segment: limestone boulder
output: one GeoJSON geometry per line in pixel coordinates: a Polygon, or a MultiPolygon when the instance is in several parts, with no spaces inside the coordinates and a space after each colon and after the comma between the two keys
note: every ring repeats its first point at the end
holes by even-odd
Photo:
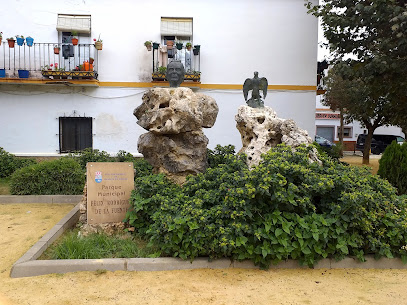
{"type": "Polygon", "coordinates": [[[242,144],[243,146],[239,152],[247,154],[247,161],[249,166],[258,165],[261,160],[261,155],[265,153],[282,142],[294,148],[302,144],[311,144],[312,140],[308,135],[307,131],[303,130],[297,126],[293,120],[286,120],[278,117],[273,109],[269,107],[259,108],[254,108],[244,105],[243,105],[238,108],[238,112],[235,119],[237,123],[237,128],[241,135],[242,144]]]}
{"type": "Polygon", "coordinates": [[[191,89],[179,87],[180,88],[155,88],[150,90],[143,96],[141,105],[134,110],[134,115],[139,119],[137,123],[145,129],[156,134],[164,134],[168,135],[199,130],[203,127],[212,127],[216,120],[218,110],[218,106],[213,98],[200,94],[195,94],[191,89]]]}
{"type": "Polygon", "coordinates": [[[207,150],[208,138],[203,134],[202,130],[194,131],[171,135],[161,135],[150,132],[141,135],[138,142],[138,150],[144,157],[154,168],[154,173],[164,173],[170,179],[179,184],[184,183],[187,175],[192,174],[197,174],[204,171],[207,166],[207,150]]]}

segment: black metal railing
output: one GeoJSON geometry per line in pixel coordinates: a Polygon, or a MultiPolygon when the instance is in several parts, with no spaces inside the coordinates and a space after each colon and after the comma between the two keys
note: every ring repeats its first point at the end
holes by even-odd
{"type": "Polygon", "coordinates": [[[167,47],[161,48],[157,45],[152,49],[153,55],[153,70],[152,79],[156,81],[160,81],[165,80],[166,68],[169,62],[176,60],[181,62],[184,66],[185,71],[185,75],[184,80],[200,81],[200,46],[188,49],[184,45],[181,49],[177,49],[176,45],[174,45],[171,50],[167,47]]]}
{"type": "Polygon", "coordinates": [[[19,76],[19,70],[30,71],[30,78],[53,76],[54,72],[59,72],[70,77],[70,72],[76,72],[80,71],[93,72],[92,75],[87,75],[87,77],[93,77],[97,78],[98,62],[98,51],[93,44],[82,44],[74,45],[71,43],[33,43],[31,47],[25,43],[21,46],[16,43],[12,48],[5,39],[0,46],[0,70],[4,69],[5,77],[13,78],[19,76]],[[43,71],[47,71],[46,76],[43,71]]]}

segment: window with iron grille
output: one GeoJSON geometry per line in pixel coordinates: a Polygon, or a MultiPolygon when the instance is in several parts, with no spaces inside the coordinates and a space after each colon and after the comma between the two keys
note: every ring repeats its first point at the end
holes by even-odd
{"type": "Polygon", "coordinates": [[[74,152],[82,150],[86,148],[92,148],[92,117],[60,117],[59,119],[60,153],[74,152]]]}

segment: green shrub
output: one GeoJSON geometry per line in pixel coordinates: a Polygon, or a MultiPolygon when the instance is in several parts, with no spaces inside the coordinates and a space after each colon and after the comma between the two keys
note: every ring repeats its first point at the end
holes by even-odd
{"type": "Polygon", "coordinates": [[[266,268],[272,263],[291,258],[310,266],[322,258],[331,257],[340,259],[347,255],[353,255],[363,260],[365,254],[373,253],[377,256],[402,257],[407,263],[407,232],[406,197],[398,197],[394,188],[386,181],[371,175],[366,168],[348,167],[325,156],[320,156],[324,166],[309,162],[309,151],[312,147],[298,147],[294,153],[289,146],[280,145],[265,155],[263,162],[249,171],[246,165],[244,156],[235,155],[227,148],[212,152],[215,166],[210,167],[203,173],[196,176],[189,176],[183,187],[172,184],[162,175],[151,175],[136,179],[136,189],[132,194],[131,201],[132,207],[127,215],[127,222],[136,228],[136,232],[146,235],[152,243],[158,246],[161,254],[190,259],[200,256],[207,256],[211,258],[228,257],[238,260],[249,259],[261,266],[266,268]]]}
{"type": "Polygon", "coordinates": [[[85,181],[85,177],[84,172],[76,161],[66,158],[63,158],[51,161],[47,161],[19,169],[11,176],[10,187],[11,194],[16,195],[51,195],[62,194],[69,195],[82,194],[85,181]]]}
{"type": "Polygon", "coordinates": [[[341,154],[341,147],[340,143],[338,143],[334,144],[331,148],[319,145],[318,143],[314,141],[314,145],[317,149],[319,154],[328,156],[335,160],[340,160],[338,159],[342,157],[341,154]]]}
{"type": "Polygon", "coordinates": [[[116,158],[110,157],[110,155],[105,151],[100,151],[97,149],[87,148],[77,153],[74,153],[70,154],[66,157],[76,160],[80,165],[83,170],[86,170],[86,164],[89,162],[114,162],[116,158]]]}
{"type": "Polygon", "coordinates": [[[11,154],[6,151],[1,147],[0,148],[0,178],[3,178],[8,177],[16,170],[23,167],[31,165],[36,163],[35,159],[29,158],[18,158],[12,154],[11,154]]]}
{"type": "Polygon", "coordinates": [[[381,177],[386,179],[394,186],[398,189],[399,194],[407,194],[407,143],[400,145],[394,140],[385,150],[379,162],[379,168],[378,173],[381,177]]]}

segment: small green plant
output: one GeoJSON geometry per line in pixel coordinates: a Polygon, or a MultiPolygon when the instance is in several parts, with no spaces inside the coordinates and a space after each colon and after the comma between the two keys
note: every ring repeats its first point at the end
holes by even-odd
{"type": "Polygon", "coordinates": [[[83,150],[78,152],[69,154],[66,158],[72,158],[76,160],[80,165],[83,170],[86,170],[86,164],[89,162],[112,162],[115,160],[105,151],[101,151],[97,149],[89,148],[87,148],[83,150]]]}
{"type": "Polygon", "coordinates": [[[78,36],[78,32],[74,30],[72,32],[71,30],[71,35],[73,38],[78,36]]]}
{"type": "Polygon", "coordinates": [[[145,41],[144,46],[146,46],[147,47],[152,45],[152,41],[145,41]]]}
{"type": "Polygon", "coordinates": [[[167,67],[161,66],[159,67],[158,68],[158,72],[161,74],[166,74],[167,67]]]}
{"type": "Polygon", "coordinates": [[[186,43],[186,48],[189,49],[192,47],[192,44],[189,42],[186,43]]]}
{"type": "Polygon", "coordinates": [[[386,179],[394,186],[398,189],[399,194],[407,194],[407,143],[400,145],[394,140],[385,150],[379,162],[379,168],[378,173],[381,177],[386,179]]]}
{"type": "Polygon", "coordinates": [[[0,178],[8,177],[16,170],[23,167],[31,165],[36,163],[35,159],[29,158],[19,158],[11,154],[6,151],[1,147],[0,148],[0,178]]]}
{"type": "Polygon", "coordinates": [[[57,194],[70,195],[82,194],[85,181],[85,177],[84,172],[76,161],[66,158],[62,158],[56,160],[43,162],[16,170],[11,177],[10,186],[10,192],[14,195],[53,195],[57,194]]]}

